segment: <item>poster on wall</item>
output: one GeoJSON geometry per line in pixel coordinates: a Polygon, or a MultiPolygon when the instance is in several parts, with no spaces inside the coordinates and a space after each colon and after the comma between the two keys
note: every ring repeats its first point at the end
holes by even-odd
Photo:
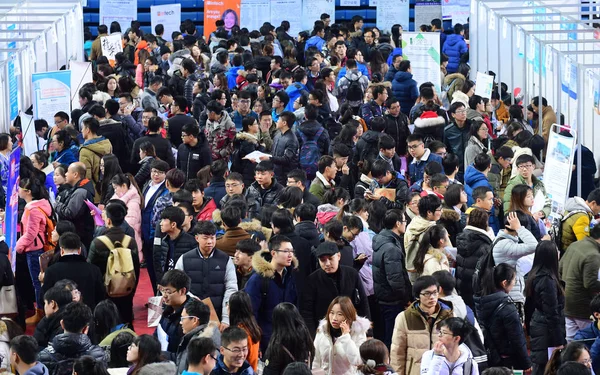
{"type": "Polygon", "coordinates": [[[164,26],[163,40],[172,41],[171,35],[173,31],[179,31],[179,27],[181,23],[181,4],[167,4],[161,5],[151,6],[151,23],[152,31],[155,30],[156,25],[161,24],[164,26]]]}
{"type": "Polygon", "coordinates": [[[57,71],[42,73],[36,73],[32,74],[32,91],[34,119],[52,119],[57,112],[62,111],[70,114],[71,104],[71,71],[67,70],[65,71],[57,71]]]}
{"type": "Polygon", "coordinates": [[[576,134],[572,137],[568,137],[560,135],[555,131],[559,129],[558,124],[553,124],[552,128],[549,135],[544,172],[543,177],[544,181],[553,181],[553,184],[546,184],[546,190],[547,196],[552,200],[551,212],[551,216],[561,215],[564,210],[564,206],[569,195],[570,181],[572,174],[573,157],[576,145],[576,134]]]}
{"type": "Polygon", "coordinates": [[[391,29],[394,24],[398,24],[402,25],[403,30],[408,31],[409,29],[409,0],[377,0],[376,21],[377,27],[383,31],[387,32],[391,32],[391,29]]]}
{"type": "Polygon", "coordinates": [[[331,24],[335,23],[335,0],[303,0],[302,2],[303,6],[302,15],[303,20],[302,25],[302,29],[307,30],[312,30],[314,25],[314,21],[319,20],[322,13],[326,13],[330,15],[331,20],[331,24]]]}
{"type": "Polygon", "coordinates": [[[4,230],[5,236],[5,240],[10,250],[10,258],[12,271],[15,272],[16,264],[16,248],[18,216],[18,200],[19,202],[18,190],[21,149],[17,148],[10,154],[9,161],[8,179],[6,199],[5,225],[4,230]]]}
{"type": "Polygon", "coordinates": [[[442,19],[442,0],[417,0],[415,4],[415,27],[417,30],[421,24],[430,25],[433,19],[442,19]]]}
{"type": "Polygon", "coordinates": [[[242,0],[240,6],[241,18],[241,22],[244,26],[250,30],[259,30],[263,23],[263,19],[265,14],[270,15],[270,4],[269,0],[242,0]]]}
{"type": "Polygon", "coordinates": [[[452,20],[453,25],[458,23],[463,24],[467,23],[470,16],[470,0],[442,0],[442,20],[452,20]]]}
{"type": "Polygon", "coordinates": [[[223,20],[225,25],[225,30],[230,31],[233,26],[240,26],[240,0],[206,0],[204,7],[204,35],[207,41],[209,38],[210,34],[216,30],[216,26],[215,22],[218,20],[223,20]]]}
{"type": "Polygon", "coordinates": [[[123,32],[129,28],[132,21],[137,19],[137,0],[101,0],[99,12],[100,19],[100,23],[108,26],[114,21],[118,22],[123,32]]]}
{"type": "Polygon", "coordinates": [[[441,92],[440,71],[440,40],[439,33],[428,33],[404,32],[402,42],[402,51],[403,59],[411,61],[411,66],[413,78],[419,85],[426,82],[432,82],[435,86],[437,92],[441,92]]]}
{"type": "Polygon", "coordinates": [[[291,35],[297,35],[302,29],[302,0],[272,0],[270,12],[270,21],[273,26],[278,27],[281,23],[281,21],[286,20],[290,23],[290,30],[288,33],[291,35]]]}
{"type": "Polygon", "coordinates": [[[475,95],[479,95],[483,98],[491,99],[491,94],[493,89],[494,77],[490,75],[484,74],[486,73],[477,72],[476,79],[476,86],[475,95]]]}

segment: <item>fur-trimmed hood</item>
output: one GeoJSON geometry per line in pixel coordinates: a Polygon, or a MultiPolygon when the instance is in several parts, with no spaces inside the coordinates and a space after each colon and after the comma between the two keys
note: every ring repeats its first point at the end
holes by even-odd
{"type": "MultiPolygon", "coordinates": [[[[269,278],[273,278],[276,272],[270,262],[271,260],[271,254],[269,250],[262,250],[255,253],[252,258],[252,266],[255,271],[261,276],[269,278]]],[[[297,258],[293,255],[292,264],[292,268],[297,269],[298,267],[298,262],[297,258]]]]}
{"type": "Polygon", "coordinates": [[[416,128],[425,128],[439,126],[445,126],[446,123],[444,117],[440,116],[434,111],[424,111],[419,118],[415,119],[414,124],[416,128]]]}
{"type": "Polygon", "coordinates": [[[255,219],[253,219],[249,221],[243,221],[237,226],[243,229],[248,232],[249,231],[262,232],[263,228],[260,221],[255,219]]]}
{"type": "MultiPolygon", "coordinates": [[[[352,324],[350,328],[350,332],[351,336],[359,335],[361,334],[365,334],[372,325],[370,320],[364,317],[357,316],[356,320],[352,324]]],[[[327,324],[327,319],[322,319],[319,323],[318,331],[325,333],[325,329],[327,324]]]]}
{"type": "Polygon", "coordinates": [[[236,133],[236,141],[246,141],[250,142],[254,144],[258,144],[258,140],[257,136],[253,136],[252,134],[245,132],[238,132],[240,133],[236,133]]]}

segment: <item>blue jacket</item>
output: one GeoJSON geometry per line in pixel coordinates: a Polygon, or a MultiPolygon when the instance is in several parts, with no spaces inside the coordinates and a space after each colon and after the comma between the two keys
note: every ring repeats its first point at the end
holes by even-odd
{"type": "Polygon", "coordinates": [[[79,147],[73,143],[70,147],[66,148],[60,152],[56,151],[52,152],[52,161],[57,161],[61,164],[69,165],[74,162],[78,162],[79,160],[78,155],[79,151],[79,147]]]}
{"type": "Polygon", "coordinates": [[[446,68],[448,74],[457,73],[459,65],[461,56],[468,51],[467,45],[465,41],[463,36],[458,34],[452,34],[447,37],[443,47],[441,51],[449,57],[448,64],[446,68]]]}
{"type": "MultiPolygon", "coordinates": [[[[493,193],[493,189],[485,175],[471,165],[467,167],[465,172],[464,179],[465,185],[464,185],[468,198],[468,207],[475,203],[472,196],[473,190],[478,187],[483,186],[489,187],[493,193]]],[[[495,209],[493,206],[491,212],[488,212],[489,216],[488,224],[495,234],[497,234],[499,230],[499,224],[498,219],[495,214],[495,209]]]]}
{"type": "Polygon", "coordinates": [[[225,74],[227,78],[228,84],[229,91],[230,90],[234,89],[237,85],[236,81],[238,76],[238,71],[243,70],[244,70],[244,66],[237,66],[239,67],[232,66],[225,74]]]}
{"type": "Polygon", "coordinates": [[[416,100],[419,96],[419,90],[418,92],[417,82],[413,79],[413,75],[410,73],[400,71],[396,73],[392,82],[392,88],[393,96],[399,100],[401,107],[401,111],[408,116],[412,107],[415,105],[416,100]]]}
{"type": "Polygon", "coordinates": [[[410,182],[414,184],[415,183],[423,179],[424,169],[427,163],[433,161],[438,163],[442,166],[442,158],[438,155],[432,152],[431,151],[427,159],[422,159],[415,163],[410,163],[408,167],[409,173],[410,182]]]}
{"type": "Polygon", "coordinates": [[[226,194],[225,186],[225,182],[223,178],[213,178],[210,182],[209,186],[205,188],[204,193],[205,197],[212,197],[219,208],[220,208],[220,201],[226,194]]]}
{"type": "MultiPolygon", "coordinates": [[[[156,201],[161,197],[167,195],[169,192],[165,185],[164,181],[157,190],[152,196],[148,203],[144,208],[142,212],[142,224],[141,228],[142,236],[143,240],[148,241],[153,241],[155,229],[155,227],[151,225],[152,217],[153,212],[156,201]]],[[[144,187],[142,191],[144,197],[149,188],[151,179],[144,187]]]]}
{"type": "Polygon", "coordinates": [[[305,51],[310,47],[315,47],[319,50],[317,51],[322,51],[325,40],[319,36],[315,35],[310,38],[307,41],[305,45],[305,51]]]}
{"type": "Polygon", "coordinates": [[[239,111],[234,111],[231,115],[232,121],[234,122],[236,129],[237,132],[241,132],[243,129],[243,124],[242,126],[243,119],[250,117],[252,117],[258,120],[258,114],[251,110],[248,114],[244,116],[239,113],[239,111]]]}
{"type": "MultiPolygon", "coordinates": [[[[216,365],[214,369],[212,370],[211,375],[229,375],[233,374],[227,368],[223,361],[223,355],[219,354],[217,358],[216,365]]],[[[239,370],[234,375],[254,375],[255,373],[253,369],[246,359],[243,364],[239,370]]]]}
{"type": "Polygon", "coordinates": [[[306,86],[301,83],[297,82],[293,82],[285,91],[288,95],[290,99],[290,100],[285,109],[287,111],[294,112],[293,104],[296,99],[301,96],[302,92],[305,91],[308,93],[306,86]]]}
{"type": "Polygon", "coordinates": [[[592,366],[595,374],[600,374],[600,331],[597,327],[595,321],[587,327],[578,331],[574,336],[574,340],[581,341],[590,349],[590,353],[592,361],[592,366]]]}
{"type": "Polygon", "coordinates": [[[440,48],[443,49],[443,47],[446,41],[448,36],[449,35],[444,32],[440,31],[436,31],[440,33],[440,48]]]}
{"type": "MultiPolygon", "coordinates": [[[[357,67],[358,71],[362,73],[362,75],[367,76],[370,80],[370,75],[368,69],[364,64],[357,62],[357,67]]],[[[341,78],[346,76],[346,74],[347,70],[345,66],[343,67],[342,67],[338,73],[336,85],[339,85],[339,82],[341,78]]]]}
{"type": "Polygon", "coordinates": [[[393,58],[398,55],[402,55],[402,48],[398,47],[395,47],[392,52],[393,53],[389,54],[387,61],[387,64],[392,68],[393,58]]]}

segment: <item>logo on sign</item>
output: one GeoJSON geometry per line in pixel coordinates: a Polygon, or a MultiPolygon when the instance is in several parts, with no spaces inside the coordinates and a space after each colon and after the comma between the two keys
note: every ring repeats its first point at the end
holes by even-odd
{"type": "Polygon", "coordinates": [[[175,13],[175,11],[171,10],[169,11],[158,11],[157,14],[159,17],[163,16],[167,16],[174,15],[175,13]]]}

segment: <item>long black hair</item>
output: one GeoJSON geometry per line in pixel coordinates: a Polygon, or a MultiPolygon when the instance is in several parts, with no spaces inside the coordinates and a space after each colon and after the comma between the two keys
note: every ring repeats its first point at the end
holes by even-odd
{"type": "Polygon", "coordinates": [[[253,343],[257,343],[261,340],[262,332],[257,322],[252,311],[252,304],[249,295],[244,291],[239,291],[232,294],[229,300],[229,308],[230,312],[229,317],[231,326],[241,326],[250,333],[249,335],[253,343]]]}
{"type": "Polygon", "coordinates": [[[443,225],[438,224],[430,227],[426,230],[419,244],[414,262],[415,269],[418,274],[422,274],[424,267],[424,259],[430,248],[438,248],[440,241],[445,239],[448,234],[447,230],[445,229],[443,225]]]}
{"type": "Polygon", "coordinates": [[[482,285],[483,295],[487,295],[495,293],[504,289],[501,282],[506,281],[511,282],[516,276],[516,271],[515,267],[506,263],[502,263],[495,266],[484,275],[482,281],[482,285]]]}
{"type": "Polygon", "coordinates": [[[539,272],[546,269],[550,275],[550,276],[557,286],[557,291],[559,296],[564,295],[564,291],[558,268],[558,249],[553,241],[542,241],[536,247],[532,268],[528,275],[527,281],[525,285],[525,298],[533,296],[534,291],[533,288],[533,282],[539,272]]]}
{"type": "Polygon", "coordinates": [[[104,162],[104,171],[105,172],[101,173],[100,190],[101,196],[103,201],[107,200],[111,198],[106,196],[109,191],[109,187],[111,187],[111,181],[114,176],[118,174],[122,174],[123,172],[120,166],[118,158],[113,154],[107,154],[102,157],[102,159],[104,162]]]}
{"type": "Polygon", "coordinates": [[[121,323],[119,312],[114,302],[110,299],[106,299],[97,304],[94,310],[95,333],[94,337],[95,341],[94,343],[97,344],[103,340],[115,327],[121,323]]]}
{"type": "Polygon", "coordinates": [[[287,364],[293,362],[292,358],[285,352],[284,347],[294,356],[295,361],[303,361],[314,358],[315,350],[312,337],[306,325],[297,308],[292,303],[284,302],[279,304],[274,308],[272,316],[272,335],[270,339],[266,353],[266,358],[271,358],[286,359],[287,364]]]}

